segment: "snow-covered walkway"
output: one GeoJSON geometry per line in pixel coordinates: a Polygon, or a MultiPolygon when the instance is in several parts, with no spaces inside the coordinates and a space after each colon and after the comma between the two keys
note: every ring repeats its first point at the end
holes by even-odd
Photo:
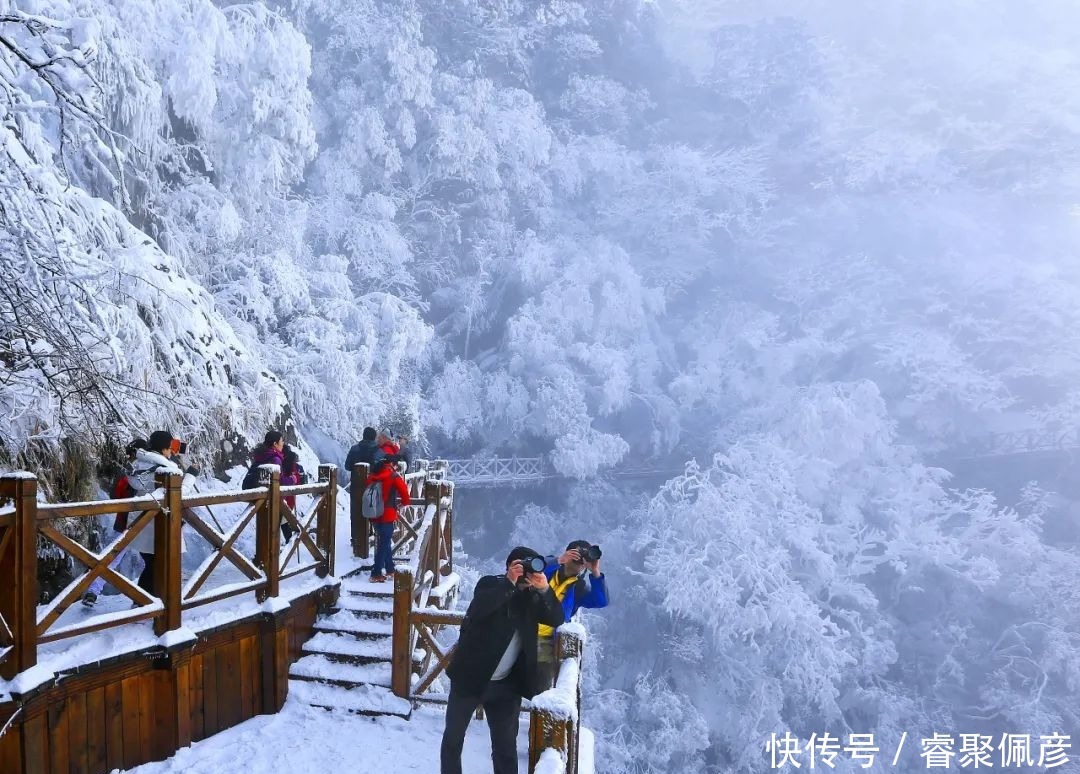
{"type": "MultiPolygon", "coordinates": [[[[135,774],[234,774],[239,769],[267,774],[295,774],[299,772],[319,772],[323,774],[364,771],[433,773],[439,770],[439,750],[443,721],[442,708],[423,706],[414,711],[409,721],[394,717],[370,717],[325,711],[308,706],[290,697],[280,714],[255,718],[180,751],[166,761],[148,764],[129,770],[135,774]]],[[[467,737],[463,758],[463,771],[473,774],[491,771],[490,750],[486,722],[473,720],[467,737]]],[[[520,772],[527,772],[528,715],[522,714],[519,734],[520,772]]]]}

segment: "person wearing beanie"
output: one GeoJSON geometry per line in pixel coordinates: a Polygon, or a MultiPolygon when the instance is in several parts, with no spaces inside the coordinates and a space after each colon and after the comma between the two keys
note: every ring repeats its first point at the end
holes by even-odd
{"type": "Polygon", "coordinates": [[[462,624],[459,640],[446,672],[451,684],[440,751],[441,774],[462,774],[461,755],[466,731],[474,711],[480,706],[484,707],[492,744],[493,774],[516,774],[518,770],[517,735],[522,698],[531,698],[539,691],[537,667],[537,634],[539,625],[558,626],[563,622],[563,611],[542,570],[544,558],[529,547],[518,546],[508,554],[504,574],[484,576],[478,581],[462,624]],[[529,567],[535,559],[537,570],[529,567]]]}
{"type": "MultiPolygon", "coordinates": [[[[580,608],[602,608],[608,606],[608,595],[605,576],[600,569],[600,552],[598,547],[584,540],[574,540],[568,544],[564,553],[557,558],[549,558],[544,573],[564,612],[564,622],[568,622],[580,608]]],[[[556,628],[541,624],[538,633],[538,666],[541,688],[545,690],[553,685],[556,665],[554,636],[556,628]]]]}
{"type": "Polygon", "coordinates": [[[348,476],[352,475],[353,469],[356,464],[365,463],[369,465],[369,470],[374,465],[376,453],[379,449],[377,441],[377,432],[374,427],[364,427],[362,440],[350,448],[345,461],[345,471],[348,476]]]}

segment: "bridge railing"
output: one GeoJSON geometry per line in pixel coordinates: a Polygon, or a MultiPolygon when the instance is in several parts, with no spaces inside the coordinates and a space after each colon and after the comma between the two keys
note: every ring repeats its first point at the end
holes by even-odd
{"type": "Polygon", "coordinates": [[[1035,428],[1014,431],[1000,432],[977,438],[970,442],[964,450],[965,457],[971,459],[1033,453],[1080,450],[1080,428],[1056,429],[1035,428]]]}
{"type": "Polygon", "coordinates": [[[0,511],[0,675],[7,679],[37,664],[38,645],[150,619],[158,636],[180,628],[185,610],[254,591],[257,601],[279,596],[280,580],[309,571],[322,578],[333,573],[337,477],[335,465],[320,465],[317,484],[281,487],[277,465],[263,467],[261,486],[248,490],[186,496],[182,490],[182,475],[175,473],[157,475],[157,490],[150,495],[118,500],[55,504],[37,503],[37,480],[31,473],[0,474],[0,503],[14,503],[0,511]],[[39,611],[37,578],[39,540],[49,543],[87,568],[39,611]],[[55,523],[60,518],[90,518],[115,514],[134,515],[125,531],[97,553],[62,533],[55,523]],[[64,614],[79,601],[97,577],[109,583],[133,603],[133,609],[80,618],[77,622],[61,625],[64,614]],[[153,593],[148,592],[109,565],[138,537],[153,528],[153,593]],[[210,545],[210,553],[192,576],[184,579],[181,561],[185,524],[210,545]],[[243,511],[227,530],[221,527],[209,506],[239,504],[243,511]],[[224,561],[242,580],[206,589],[208,580],[224,561]],[[287,555],[281,556],[280,527],[283,518],[298,534],[287,555]],[[309,495],[314,499],[305,516],[298,516],[293,506],[296,497],[309,495]],[[306,553],[311,559],[290,570],[289,561],[306,553]],[[240,545],[250,546],[254,528],[254,557],[242,555],[240,545]],[[212,527],[203,514],[216,523],[212,527]]]}
{"type": "Polygon", "coordinates": [[[458,485],[475,485],[538,481],[548,476],[544,457],[520,457],[502,458],[492,457],[451,460],[447,460],[447,476],[458,485]]]}

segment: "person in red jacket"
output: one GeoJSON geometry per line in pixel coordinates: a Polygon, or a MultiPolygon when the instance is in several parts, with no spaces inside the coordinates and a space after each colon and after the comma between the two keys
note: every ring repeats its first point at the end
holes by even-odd
{"type": "Polygon", "coordinates": [[[383,429],[377,434],[376,441],[377,449],[374,455],[374,460],[377,464],[380,460],[395,458],[400,452],[400,447],[394,440],[392,432],[387,429],[383,429]]]}
{"type": "Polygon", "coordinates": [[[394,530],[394,525],[398,517],[398,508],[410,504],[408,487],[394,466],[395,458],[391,457],[376,461],[374,473],[368,477],[367,487],[377,482],[381,485],[384,506],[383,515],[372,522],[376,537],[376,546],[375,557],[370,580],[377,583],[386,581],[388,575],[394,574],[392,541],[394,530]]]}

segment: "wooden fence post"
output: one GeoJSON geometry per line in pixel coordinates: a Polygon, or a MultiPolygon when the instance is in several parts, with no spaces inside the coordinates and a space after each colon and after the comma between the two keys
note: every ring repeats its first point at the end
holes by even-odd
{"type": "Polygon", "coordinates": [[[413,600],[413,578],[410,570],[401,569],[394,573],[394,593],[393,602],[391,684],[392,692],[399,697],[409,699],[411,692],[412,655],[411,650],[411,624],[410,620],[413,600]]]}
{"type": "Polygon", "coordinates": [[[444,498],[450,498],[443,522],[443,533],[441,538],[446,554],[446,562],[443,568],[445,574],[449,575],[453,570],[453,490],[451,484],[446,482],[441,482],[439,495],[440,501],[444,498]]]}
{"type": "Polygon", "coordinates": [[[256,552],[255,563],[266,575],[266,585],[256,593],[256,599],[260,602],[279,595],[280,573],[280,523],[281,515],[280,470],[277,466],[263,465],[260,471],[260,485],[268,488],[267,498],[256,516],[256,552]]]}
{"type": "Polygon", "coordinates": [[[164,606],[164,612],[154,619],[154,631],[158,636],[181,627],[181,573],[182,483],[183,475],[178,473],[166,473],[155,476],[155,486],[164,490],[164,497],[154,523],[154,570],[153,587],[164,606]]]}
{"type": "Polygon", "coordinates": [[[579,762],[581,716],[581,682],[583,649],[581,639],[576,636],[566,636],[557,632],[556,652],[557,656],[557,666],[561,667],[561,663],[567,658],[576,658],[578,662],[578,677],[575,687],[575,704],[577,708],[577,720],[568,726],[566,742],[567,761],[566,774],[578,774],[579,762]]]}
{"type": "Polygon", "coordinates": [[[435,505],[434,521],[428,528],[431,533],[429,548],[431,557],[422,557],[421,572],[422,581],[424,569],[431,569],[435,576],[433,585],[438,585],[441,578],[440,565],[440,511],[439,486],[437,482],[430,480],[424,482],[423,493],[425,514],[430,505],[435,505]]]}
{"type": "Polygon", "coordinates": [[[16,674],[37,665],[37,618],[36,605],[38,597],[37,568],[37,479],[26,474],[0,476],[0,498],[14,499],[15,511],[11,516],[12,521],[6,532],[0,536],[0,598],[0,616],[10,630],[10,642],[6,642],[8,631],[0,631],[0,648],[10,645],[13,650],[0,665],[0,677],[11,680],[16,674]]]}
{"type": "Polygon", "coordinates": [[[363,518],[361,507],[363,494],[371,467],[366,463],[356,463],[350,472],[351,476],[350,485],[350,521],[353,556],[361,558],[369,558],[370,552],[370,526],[368,520],[363,518]]]}
{"type": "Polygon", "coordinates": [[[334,558],[336,539],[336,522],[337,466],[330,464],[321,464],[318,469],[319,483],[327,483],[327,489],[324,496],[321,509],[317,517],[317,544],[324,553],[325,560],[316,571],[317,577],[324,577],[334,574],[334,558]]]}

